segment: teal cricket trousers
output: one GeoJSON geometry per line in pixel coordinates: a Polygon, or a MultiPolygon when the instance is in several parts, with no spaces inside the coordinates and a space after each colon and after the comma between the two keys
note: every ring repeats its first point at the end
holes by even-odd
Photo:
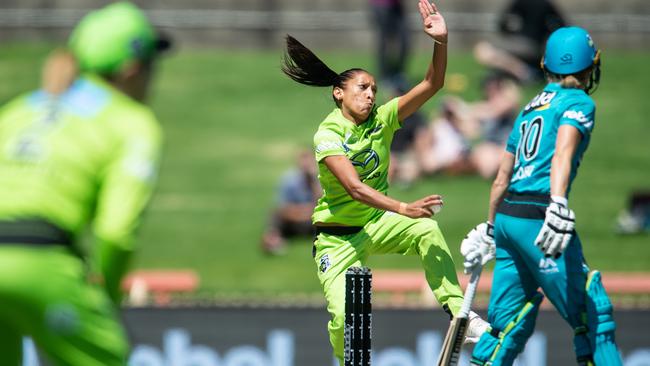
{"type": "Polygon", "coordinates": [[[538,288],[542,288],[544,293],[565,320],[574,328],[581,324],[581,315],[585,310],[585,287],[588,269],[584,261],[580,239],[576,234],[563,254],[557,259],[544,257],[543,252],[533,243],[543,224],[543,220],[525,219],[501,214],[497,214],[495,222],[496,262],[488,312],[488,321],[494,327],[501,330],[537,292],[538,288]]]}
{"type": "Polygon", "coordinates": [[[559,313],[570,325],[574,333],[574,350],[578,360],[595,359],[597,365],[620,365],[620,358],[617,353],[614,338],[615,325],[611,316],[611,306],[602,286],[597,289],[603,293],[595,297],[589,297],[586,289],[589,269],[585,263],[579,236],[575,234],[568,246],[559,258],[546,258],[534,241],[544,221],[540,219],[522,218],[497,213],[495,224],[496,262],[488,311],[488,318],[492,331],[483,335],[474,349],[472,363],[480,365],[488,364],[496,366],[511,365],[518,353],[522,351],[527,339],[534,331],[536,311],[527,314],[533,319],[514,320],[520,319],[528,302],[539,296],[537,291],[540,287],[559,313]],[[597,310],[589,309],[587,301],[591,304],[595,301],[605,305],[597,310]],[[495,348],[495,334],[500,334],[502,345],[495,348]]]}

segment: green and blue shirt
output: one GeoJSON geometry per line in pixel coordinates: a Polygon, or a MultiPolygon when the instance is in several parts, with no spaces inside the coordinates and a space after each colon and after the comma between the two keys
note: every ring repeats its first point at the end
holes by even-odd
{"type": "Polygon", "coordinates": [[[0,220],[8,220],[39,217],[75,234],[79,233],[90,222],[96,238],[130,250],[132,235],[144,206],[149,199],[157,173],[162,134],[158,122],[149,108],[118,91],[97,76],[87,75],[81,77],[62,95],[54,97],[40,90],[18,97],[0,109],[0,220]]]}
{"type": "Polygon", "coordinates": [[[340,109],[336,108],[324,119],[314,137],[314,148],[319,170],[319,180],[324,193],[316,205],[312,218],[313,223],[335,223],[351,226],[362,226],[372,219],[382,214],[383,211],[354,200],[346,191],[339,181],[323,162],[324,157],[339,155],[346,156],[353,164],[362,182],[382,193],[387,194],[388,186],[388,171],[390,159],[389,152],[394,133],[401,127],[398,117],[398,97],[383,105],[374,107],[368,118],[364,123],[357,125],[344,117],[340,109]]]}

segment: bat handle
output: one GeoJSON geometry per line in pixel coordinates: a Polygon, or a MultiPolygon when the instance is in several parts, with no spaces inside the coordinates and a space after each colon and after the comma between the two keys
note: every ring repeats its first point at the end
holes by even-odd
{"type": "Polygon", "coordinates": [[[473,300],[476,293],[477,286],[479,281],[482,269],[481,265],[475,267],[471,273],[470,280],[464,294],[464,299],[460,311],[458,315],[459,318],[467,318],[471,309],[471,305],[473,300]]]}

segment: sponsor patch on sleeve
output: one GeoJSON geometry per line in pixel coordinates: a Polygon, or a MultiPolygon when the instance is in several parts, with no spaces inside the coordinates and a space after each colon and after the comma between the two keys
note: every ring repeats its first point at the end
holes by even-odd
{"type": "Polygon", "coordinates": [[[343,150],[343,146],[341,142],[337,141],[323,141],[317,145],[315,150],[317,154],[319,154],[330,151],[336,151],[343,150]]]}
{"type": "Polygon", "coordinates": [[[588,118],[582,111],[570,110],[568,110],[563,113],[562,118],[564,118],[574,120],[578,122],[586,128],[591,128],[592,124],[593,126],[593,121],[588,118]]]}

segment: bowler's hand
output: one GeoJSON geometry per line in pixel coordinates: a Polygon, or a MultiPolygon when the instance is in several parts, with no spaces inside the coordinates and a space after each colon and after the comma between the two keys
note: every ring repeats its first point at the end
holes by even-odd
{"type": "Polygon", "coordinates": [[[424,32],[431,37],[438,43],[445,44],[447,43],[447,36],[448,32],[445,20],[438,10],[435,4],[425,0],[420,0],[418,5],[420,13],[422,17],[424,32]]]}
{"type": "Polygon", "coordinates": [[[435,205],[443,205],[442,196],[438,195],[431,195],[410,203],[405,206],[399,213],[405,216],[412,218],[427,218],[431,217],[435,213],[430,209],[435,205]]]}

